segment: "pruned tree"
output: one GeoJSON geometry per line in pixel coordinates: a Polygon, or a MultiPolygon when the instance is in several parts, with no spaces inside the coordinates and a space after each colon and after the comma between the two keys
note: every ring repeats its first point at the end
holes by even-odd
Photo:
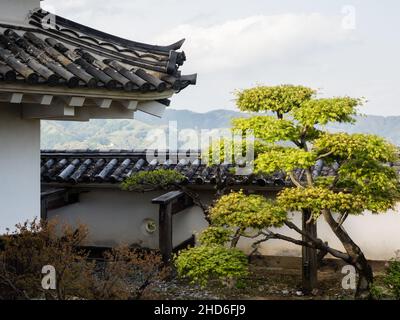
{"type": "MultiPolygon", "coordinates": [[[[366,210],[377,214],[385,212],[394,207],[399,198],[399,182],[396,172],[388,165],[397,159],[397,150],[394,146],[378,136],[363,134],[331,133],[324,130],[324,126],[331,122],[346,123],[353,123],[363,100],[348,97],[328,98],[321,99],[316,97],[317,91],[301,86],[282,85],[273,87],[262,86],[237,92],[237,105],[241,111],[257,113],[250,117],[233,120],[233,130],[243,131],[252,130],[256,139],[255,173],[265,175],[280,172],[284,173],[291,182],[291,186],[282,190],[274,201],[268,200],[261,196],[247,195],[241,192],[222,196],[210,211],[210,219],[213,228],[225,228],[232,231],[229,242],[234,248],[241,237],[255,238],[254,247],[263,242],[272,239],[280,239],[303,247],[303,255],[315,257],[317,250],[343,260],[355,267],[358,273],[357,298],[368,298],[373,280],[373,272],[363,252],[345,229],[346,218],[350,215],[362,215],[366,210]],[[343,249],[333,248],[317,236],[316,221],[322,218],[343,245],[343,249]],[[285,225],[299,234],[300,238],[292,238],[271,229],[281,225],[285,225]],[[301,212],[303,216],[303,226],[299,227],[289,219],[288,212],[301,212]],[[324,175],[320,174],[323,167],[329,168],[330,174],[324,175]]],[[[316,259],[311,259],[315,264],[312,272],[316,273],[316,259]]]]}

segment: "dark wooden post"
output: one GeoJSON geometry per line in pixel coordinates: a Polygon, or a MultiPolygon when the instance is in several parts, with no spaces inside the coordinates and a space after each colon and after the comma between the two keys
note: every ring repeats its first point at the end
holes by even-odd
{"type": "Polygon", "coordinates": [[[48,217],[48,210],[47,206],[48,208],[47,199],[45,198],[41,198],[41,220],[46,221],[48,217]]]}
{"type": "MultiPolygon", "coordinates": [[[[309,294],[315,289],[317,288],[317,277],[318,267],[317,250],[315,249],[303,246],[302,251],[302,284],[304,293],[309,294]]],[[[302,214],[302,230],[313,237],[317,238],[317,225],[313,222],[309,222],[311,217],[311,212],[305,209],[302,214]]],[[[303,235],[303,241],[309,240],[303,235]]]]}
{"type": "Polygon", "coordinates": [[[165,204],[160,204],[159,215],[159,248],[165,262],[169,262],[172,257],[173,246],[172,239],[172,203],[165,204]]]}
{"type": "Polygon", "coordinates": [[[173,235],[172,216],[177,210],[173,208],[177,201],[181,199],[184,200],[185,194],[180,191],[172,191],[152,200],[152,204],[157,204],[160,206],[159,209],[159,248],[163,257],[164,262],[167,263],[171,260],[173,251],[173,235]]]}
{"type": "Polygon", "coordinates": [[[172,217],[185,211],[184,210],[193,206],[193,200],[181,191],[172,191],[152,200],[152,204],[159,204],[159,246],[164,262],[167,263],[171,262],[172,254],[178,250],[185,248],[190,245],[195,245],[195,238],[193,235],[188,239],[175,247],[173,245],[173,228],[172,217]]]}

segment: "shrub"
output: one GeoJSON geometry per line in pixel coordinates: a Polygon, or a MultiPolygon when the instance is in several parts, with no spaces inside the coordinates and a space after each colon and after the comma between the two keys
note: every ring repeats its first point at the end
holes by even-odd
{"type": "Polygon", "coordinates": [[[182,174],[175,170],[158,169],[153,171],[143,171],[135,174],[126,179],[121,185],[121,189],[128,191],[143,191],[147,188],[152,189],[165,189],[171,186],[181,183],[185,177],[182,174]]]}
{"type": "Polygon", "coordinates": [[[91,263],[87,263],[87,254],[78,249],[87,235],[87,229],[81,226],[74,230],[66,226],[62,227],[60,238],[56,236],[55,223],[48,223],[35,221],[17,225],[14,233],[6,235],[3,239],[3,249],[0,253],[0,299],[30,299],[35,298],[64,299],[68,296],[84,296],[87,292],[83,289],[88,287],[87,281],[93,267],[91,263]],[[57,271],[57,290],[48,292],[41,287],[42,269],[44,265],[53,265],[57,271]]]}
{"type": "Polygon", "coordinates": [[[210,226],[201,233],[199,237],[199,242],[203,245],[221,245],[221,246],[225,244],[231,240],[232,232],[232,231],[223,227],[218,227],[210,226]]]}
{"type": "Polygon", "coordinates": [[[165,267],[161,255],[154,251],[146,251],[138,249],[133,250],[127,247],[120,247],[104,252],[104,262],[97,266],[97,272],[91,287],[92,289],[93,298],[97,300],[124,299],[140,299],[145,293],[156,281],[166,279],[170,274],[170,269],[165,267]]]}
{"type": "Polygon", "coordinates": [[[225,280],[238,279],[245,277],[248,273],[248,263],[246,255],[238,249],[231,249],[220,246],[215,245],[211,246],[201,246],[181,251],[179,255],[175,259],[175,263],[178,273],[181,277],[190,279],[192,283],[197,283],[204,287],[211,279],[225,280]]]}
{"type": "Polygon", "coordinates": [[[35,221],[17,225],[16,231],[3,237],[0,255],[0,299],[14,300],[27,299],[50,299],[54,300],[85,299],[105,300],[112,299],[138,299],[156,280],[164,278],[168,271],[163,265],[161,256],[155,252],[146,252],[123,246],[104,252],[102,260],[96,261],[89,259],[88,252],[80,248],[84,243],[88,233],[84,226],[79,226],[74,229],[68,226],[63,226],[60,231],[56,233],[56,223],[41,222],[35,221]],[[56,290],[46,290],[42,288],[42,267],[49,264],[56,269],[56,290]]]}
{"type": "Polygon", "coordinates": [[[398,260],[393,260],[389,262],[389,266],[386,272],[385,283],[389,288],[391,292],[394,296],[396,299],[400,299],[400,261],[398,260]]]}

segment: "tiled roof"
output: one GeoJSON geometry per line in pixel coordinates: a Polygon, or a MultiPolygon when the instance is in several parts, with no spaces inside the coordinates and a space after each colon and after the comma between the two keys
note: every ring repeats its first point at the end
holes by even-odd
{"type": "MultiPolygon", "coordinates": [[[[43,150],[41,158],[41,175],[42,183],[75,185],[80,184],[118,184],[129,176],[141,171],[149,171],[162,168],[177,170],[186,176],[186,183],[194,185],[214,185],[217,180],[217,166],[208,167],[201,160],[201,152],[193,151],[180,151],[176,154],[163,151],[156,151],[159,159],[165,159],[165,161],[158,161],[150,157],[148,162],[146,158],[146,150],[116,150],[110,151],[88,150],[59,150],[43,150]]],[[[240,185],[253,185],[268,188],[280,188],[291,185],[290,181],[281,171],[269,176],[236,176],[231,173],[231,165],[219,165],[224,183],[229,186],[240,185]]],[[[335,168],[319,166],[317,164],[314,169],[314,175],[335,175],[335,168]]],[[[297,174],[301,177],[302,173],[300,170],[297,174]]],[[[150,154],[154,155],[154,150],[150,154]]]]}
{"type": "Polygon", "coordinates": [[[41,9],[32,13],[29,20],[30,27],[8,25],[0,23],[0,79],[11,82],[20,81],[30,84],[47,84],[51,86],[64,85],[70,87],[107,88],[107,89],[143,92],[157,91],[162,92],[168,90],[180,91],[189,85],[196,83],[196,75],[181,75],[179,69],[186,59],[185,53],[180,50],[184,40],[178,42],[168,46],[157,46],[127,40],[101,32],[60,17],[55,16],[55,24],[49,28],[41,22],[49,14],[41,9]]]}
{"type": "MultiPolygon", "coordinates": [[[[201,152],[191,150],[175,152],[147,150],[113,150],[109,151],[89,150],[43,150],[41,156],[41,183],[70,185],[74,186],[78,185],[119,184],[129,176],[141,171],[148,171],[160,169],[170,169],[180,171],[186,178],[185,183],[193,185],[214,185],[217,181],[217,166],[208,167],[201,161],[201,152]],[[165,161],[156,161],[154,154],[159,159],[165,159],[165,161]],[[147,153],[152,155],[147,162],[147,153]]],[[[218,165],[224,184],[228,186],[255,186],[267,189],[279,189],[292,185],[290,180],[283,172],[277,172],[272,175],[262,175],[236,176],[232,174],[231,165],[218,165]]],[[[313,168],[312,176],[334,176],[339,168],[334,165],[326,166],[319,160],[313,168]]],[[[294,173],[301,181],[306,179],[303,170],[298,170],[294,173]]],[[[400,163],[389,164],[400,173],[400,163]]]]}

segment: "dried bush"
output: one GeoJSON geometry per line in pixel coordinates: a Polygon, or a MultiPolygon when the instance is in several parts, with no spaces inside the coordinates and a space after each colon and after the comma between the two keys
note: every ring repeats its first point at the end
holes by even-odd
{"type": "Polygon", "coordinates": [[[88,234],[87,228],[81,225],[73,229],[69,226],[56,227],[56,223],[34,221],[17,225],[16,231],[8,234],[2,238],[0,249],[0,299],[14,300],[27,299],[54,299],[58,300],[75,299],[137,299],[141,297],[146,289],[157,280],[164,278],[169,271],[163,266],[161,257],[158,253],[141,251],[137,249],[133,250],[126,246],[117,248],[104,252],[103,259],[96,260],[90,259],[88,251],[81,249],[88,234]],[[50,264],[56,271],[56,290],[46,290],[42,288],[42,267],[50,264]]]}
{"type": "Polygon", "coordinates": [[[97,271],[92,284],[92,288],[93,298],[98,300],[121,299],[140,299],[145,294],[146,290],[152,287],[157,281],[166,279],[170,274],[170,269],[165,267],[160,254],[153,251],[146,251],[139,249],[131,249],[125,246],[113,249],[104,253],[104,261],[97,265],[97,271]]]}

